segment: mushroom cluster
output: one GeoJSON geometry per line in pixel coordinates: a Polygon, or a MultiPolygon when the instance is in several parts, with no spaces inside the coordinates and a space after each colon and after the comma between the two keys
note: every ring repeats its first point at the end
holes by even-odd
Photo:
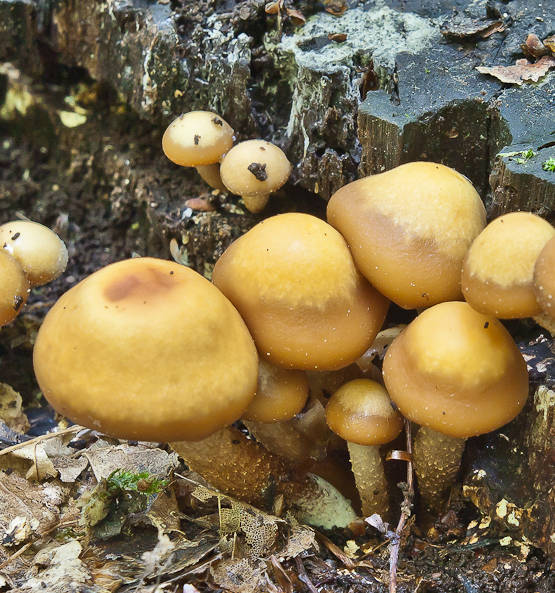
{"type": "MultiPolygon", "coordinates": [[[[100,270],[67,292],[47,315],[35,347],[35,367],[39,384],[54,407],[75,421],[122,438],[171,442],[188,464],[219,488],[256,504],[267,504],[269,493],[281,492],[298,506],[333,487],[309,476],[332,452],[349,461],[365,515],[376,512],[385,516],[390,506],[383,446],[400,435],[404,418],[419,425],[414,448],[414,466],[424,505],[438,511],[457,475],[466,438],[497,429],[520,413],[529,394],[526,364],[514,341],[497,318],[537,314],[540,310],[553,318],[555,231],[549,223],[529,213],[508,214],[486,226],[485,207],[469,180],[452,169],[436,163],[415,162],[349,184],[332,195],[327,208],[328,222],[307,214],[287,213],[265,219],[231,244],[215,264],[212,283],[182,266],[149,258],[130,259],[100,270]],[[385,322],[390,301],[420,313],[403,329],[389,327],[377,337],[385,322]],[[525,302],[524,313],[515,314],[509,299],[525,302]],[[240,419],[256,440],[230,425],[240,419]],[[383,374],[371,360],[378,352],[383,358],[383,374]],[[86,368],[85,378],[75,379],[73,368],[86,368]]],[[[163,141],[165,154],[179,165],[211,167],[217,182],[242,196],[252,211],[260,210],[275,186],[286,182],[291,167],[277,147],[256,139],[233,146],[233,129],[211,112],[192,112],[176,120],[167,130],[163,141]]],[[[348,505],[343,517],[353,517],[348,505]]]]}
{"type": "Polygon", "coordinates": [[[228,123],[217,114],[206,111],[193,111],[180,116],[170,124],[163,135],[162,146],[164,153],[173,162],[184,167],[195,167],[204,181],[213,188],[222,191],[228,191],[242,197],[246,208],[251,212],[257,213],[263,210],[267,203],[270,195],[285,184],[291,174],[291,164],[281,149],[268,141],[258,139],[241,142],[233,147],[234,131],[228,123]]]}
{"type": "Polygon", "coordinates": [[[10,322],[17,316],[28,297],[31,288],[43,285],[55,279],[62,274],[66,267],[68,259],[68,253],[65,245],[58,235],[42,224],[29,221],[11,221],[0,226],[0,327],[10,322]]]}

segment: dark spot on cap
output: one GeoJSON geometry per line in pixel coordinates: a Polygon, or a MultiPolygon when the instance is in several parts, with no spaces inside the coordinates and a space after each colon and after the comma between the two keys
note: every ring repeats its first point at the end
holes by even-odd
{"type": "Polygon", "coordinates": [[[253,162],[247,167],[250,172],[254,175],[257,180],[261,181],[265,181],[268,176],[266,170],[266,162],[265,164],[253,162]]]}
{"type": "Polygon", "coordinates": [[[258,148],[262,151],[265,151],[266,149],[265,147],[261,146],[258,148]]]}
{"type": "Polygon", "coordinates": [[[442,411],[442,415],[446,415],[446,412],[444,411],[442,411]]]}
{"type": "Polygon", "coordinates": [[[175,282],[164,273],[155,268],[148,268],[137,273],[129,273],[111,282],[104,290],[104,296],[108,301],[115,302],[123,300],[131,301],[133,300],[145,302],[163,294],[177,286],[175,282]]]}
{"type": "Polygon", "coordinates": [[[19,239],[20,233],[21,232],[16,232],[11,238],[12,241],[15,241],[18,237],[19,239]]]}
{"type": "Polygon", "coordinates": [[[232,444],[235,445],[239,444],[241,442],[237,439],[233,439],[235,440],[232,440],[232,444]]]}
{"type": "Polygon", "coordinates": [[[487,320],[484,325],[484,327],[486,330],[489,326],[489,322],[487,320]]]}
{"type": "Polygon", "coordinates": [[[15,311],[18,311],[22,304],[24,300],[20,295],[16,295],[14,298],[14,300],[13,307],[15,311]]]}
{"type": "Polygon", "coordinates": [[[197,145],[198,145],[201,137],[199,136],[201,135],[194,135],[194,144],[197,145]]]}
{"type": "Polygon", "coordinates": [[[223,126],[223,121],[220,119],[216,117],[212,119],[212,121],[215,125],[222,126],[223,126]]]}
{"type": "Polygon", "coordinates": [[[174,274],[174,273],[173,269],[172,271],[169,272],[171,276],[172,275],[174,274]]]}

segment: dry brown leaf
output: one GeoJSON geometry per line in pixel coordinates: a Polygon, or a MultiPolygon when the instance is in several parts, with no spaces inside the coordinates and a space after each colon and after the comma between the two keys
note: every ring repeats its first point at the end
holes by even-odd
{"type": "Polygon", "coordinates": [[[553,53],[555,54],[555,35],[552,35],[543,40],[543,44],[553,53]]]}
{"type": "Polygon", "coordinates": [[[440,29],[441,34],[447,39],[454,40],[460,40],[469,39],[475,37],[487,38],[496,32],[503,31],[505,28],[504,22],[497,20],[487,20],[464,18],[456,20],[444,22],[440,29]]]}
{"type": "Polygon", "coordinates": [[[335,42],[339,43],[343,42],[347,40],[347,34],[343,33],[331,33],[329,34],[328,35],[328,39],[335,42]]]}
{"type": "Polygon", "coordinates": [[[290,18],[292,23],[297,26],[301,26],[306,23],[306,19],[301,11],[295,9],[287,8],[286,11],[287,16],[290,18]]]}
{"type": "Polygon", "coordinates": [[[549,54],[549,48],[546,47],[538,37],[536,34],[530,33],[527,37],[525,43],[521,44],[521,48],[523,52],[526,57],[536,59],[545,55],[549,54]]]}
{"type": "Polygon", "coordinates": [[[4,422],[10,429],[23,434],[29,429],[29,423],[27,418],[22,411],[22,396],[9,385],[5,383],[0,383],[0,420],[4,422]]]}
{"type": "Polygon", "coordinates": [[[334,16],[338,17],[343,15],[346,11],[348,7],[347,0],[322,0],[326,11],[334,16]]]}
{"type": "Polygon", "coordinates": [[[551,56],[544,56],[534,64],[525,59],[521,59],[516,61],[515,65],[509,66],[479,67],[476,68],[480,73],[487,74],[495,77],[503,83],[520,85],[526,82],[536,82],[548,72],[551,68],[555,67],[555,57],[551,56]]]}

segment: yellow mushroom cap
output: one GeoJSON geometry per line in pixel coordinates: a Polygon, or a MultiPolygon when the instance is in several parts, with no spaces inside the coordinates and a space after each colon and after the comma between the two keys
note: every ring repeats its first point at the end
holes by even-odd
{"type": "Polygon", "coordinates": [[[384,380],[390,396],[404,416],[415,422],[452,437],[465,438],[495,430],[513,419],[523,409],[528,393],[528,377],[525,361],[509,333],[496,318],[478,313],[465,302],[445,302],[425,310],[396,338],[387,351],[383,367],[384,380]]]}
{"type": "Polygon", "coordinates": [[[29,283],[19,262],[6,251],[0,248],[0,327],[12,321],[17,315],[26,301],[29,293],[29,283]]]}
{"type": "Polygon", "coordinates": [[[403,426],[402,418],[393,408],[386,390],[378,382],[363,378],[349,381],[337,390],[331,397],[326,408],[326,417],[327,423],[331,430],[347,441],[361,445],[379,445],[388,443],[398,436],[403,426]]]}
{"type": "Polygon", "coordinates": [[[543,247],[555,234],[555,229],[548,222],[536,215],[526,212],[513,212],[499,217],[491,222],[480,234],[472,244],[465,259],[462,271],[462,288],[465,299],[476,311],[502,318],[521,318],[535,315],[540,312],[540,307],[537,303],[533,285],[534,265],[543,247]]]}
{"type": "Polygon", "coordinates": [[[552,237],[546,244],[540,253],[534,267],[534,288],[537,301],[544,313],[555,321],[555,237],[552,237]]]}
{"type": "Polygon", "coordinates": [[[0,245],[18,260],[29,280],[31,287],[43,285],[55,279],[62,274],[66,268],[68,259],[67,249],[63,241],[49,228],[39,223],[28,221],[11,221],[0,226],[0,245]]]}
{"type": "Polygon", "coordinates": [[[370,286],[358,272],[343,237],[325,222],[313,216],[299,213],[288,213],[269,218],[259,223],[230,246],[216,263],[213,274],[213,281],[234,304],[244,318],[262,357],[279,366],[301,369],[332,370],[348,365],[359,357],[371,343],[383,323],[389,302],[370,286]]]}
{"type": "Polygon", "coordinates": [[[195,167],[201,165],[208,165],[218,163],[222,157],[233,145],[233,136],[234,132],[230,125],[217,114],[207,111],[193,111],[181,115],[170,124],[163,135],[162,147],[167,158],[178,165],[195,167]]]}
{"type": "Polygon", "coordinates": [[[291,164],[281,149],[273,144],[264,140],[249,140],[240,143],[233,147],[226,155],[221,164],[220,172],[223,183],[232,193],[242,196],[260,196],[267,195],[275,191],[285,184],[291,173],[291,164]]]}
{"type": "Polygon", "coordinates": [[[261,359],[259,365],[257,390],[254,398],[243,415],[243,419],[266,423],[271,423],[290,419],[297,415],[304,407],[309,395],[309,387],[306,375],[303,371],[294,370],[277,367],[261,359]]]}
{"type": "Polygon", "coordinates": [[[328,222],[340,231],[348,242],[357,266],[365,277],[383,294],[400,306],[408,309],[427,307],[439,302],[461,298],[460,277],[462,261],[472,241],[485,226],[485,210],[478,194],[467,178],[450,168],[436,163],[424,162],[412,162],[397,167],[387,172],[360,179],[341,188],[330,199],[327,209],[328,222]]]}
{"type": "Polygon", "coordinates": [[[241,318],[230,302],[209,282],[191,269],[167,261],[150,258],[136,258],[115,263],[99,270],[66,292],[49,311],[39,331],[34,348],[34,368],[39,385],[45,396],[55,409],[75,422],[120,438],[154,441],[195,440],[201,439],[238,419],[251,401],[256,388],[258,359],[254,344],[241,318]]]}

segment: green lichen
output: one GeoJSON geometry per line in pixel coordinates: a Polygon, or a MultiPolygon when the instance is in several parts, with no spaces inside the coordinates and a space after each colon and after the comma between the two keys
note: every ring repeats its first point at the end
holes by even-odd
{"type": "Polygon", "coordinates": [[[549,172],[555,172],[555,159],[554,157],[550,157],[550,158],[543,162],[542,165],[542,169],[549,172]]]}

